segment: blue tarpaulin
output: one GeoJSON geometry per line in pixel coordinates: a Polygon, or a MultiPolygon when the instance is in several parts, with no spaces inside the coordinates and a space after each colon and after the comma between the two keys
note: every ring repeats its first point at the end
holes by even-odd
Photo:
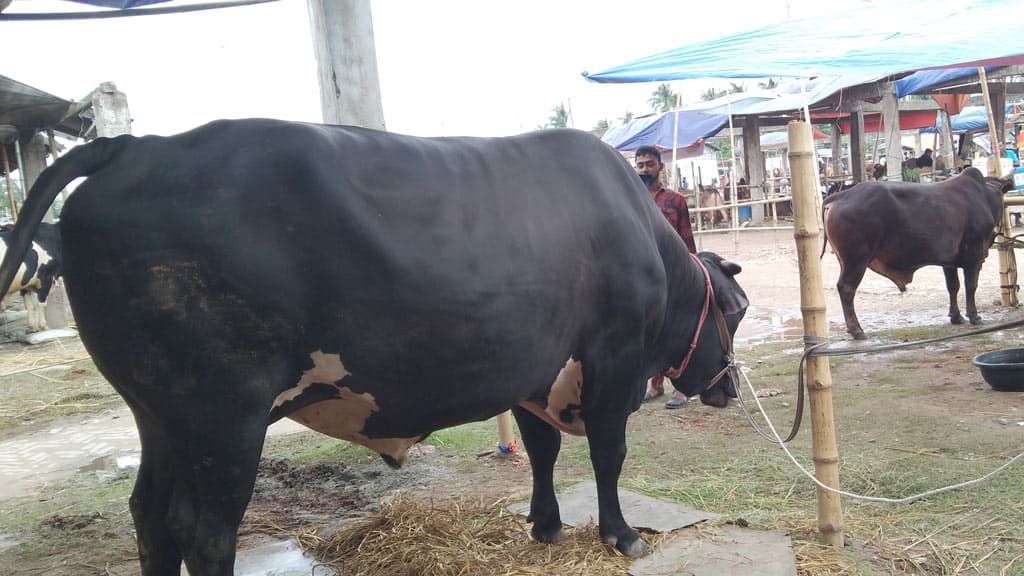
{"type": "MultiPolygon", "coordinates": [[[[988,116],[985,106],[967,106],[958,114],[950,116],[951,128],[952,132],[963,132],[985,130],[988,128],[988,116]]],[[[935,127],[930,127],[922,128],[920,131],[924,133],[931,133],[940,132],[941,128],[941,118],[937,116],[935,127]]],[[[1009,104],[1006,107],[1006,115],[1012,114],[1015,105],[1009,104]]]]}
{"type": "Polygon", "coordinates": [[[667,149],[689,146],[720,131],[728,122],[728,117],[720,114],[709,114],[691,110],[678,112],[678,134],[676,130],[676,112],[653,114],[637,118],[626,124],[609,129],[602,138],[603,141],[621,151],[632,151],[643,145],[652,145],[667,149]]]}
{"type": "MultiPolygon", "coordinates": [[[[895,82],[896,94],[898,98],[925,91],[932,87],[957,79],[973,75],[978,73],[978,67],[966,67],[964,68],[955,68],[919,71],[909,75],[895,82]]],[[[998,67],[986,67],[986,72],[991,72],[998,67]]]]}
{"type": "Polygon", "coordinates": [[[170,0],[67,0],[69,1],[83,4],[111,8],[124,9],[153,4],[168,2],[170,0]]]}
{"type": "Polygon", "coordinates": [[[978,66],[998,66],[1024,63],[1024,50],[1018,25],[1024,8],[1019,0],[894,0],[856,7],[849,11],[781,22],[720,38],[685,45],[595,73],[582,73],[591,81],[612,83],[668,81],[681,79],[843,76],[849,74],[879,78],[920,69],[978,66]]]}

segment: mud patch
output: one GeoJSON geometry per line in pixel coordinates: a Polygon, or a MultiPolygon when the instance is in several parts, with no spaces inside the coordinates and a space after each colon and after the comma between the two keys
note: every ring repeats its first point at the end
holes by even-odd
{"type": "Polygon", "coordinates": [[[306,464],[296,464],[288,460],[276,458],[266,458],[261,461],[253,495],[239,535],[255,532],[266,533],[280,533],[278,529],[289,530],[305,524],[337,525],[370,511],[378,510],[381,503],[398,490],[408,490],[443,482],[453,475],[442,454],[417,452],[414,460],[400,470],[393,470],[382,464],[354,466],[339,462],[317,462],[306,464]]]}
{"type": "Polygon", "coordinates": [[[98,512],[93,512],[88,514],[66,515],[53,515],[41,522],[40,526],[45,529],[80,531],[92,527],[99,521],[103,520],[103,516],[98,512]]]}

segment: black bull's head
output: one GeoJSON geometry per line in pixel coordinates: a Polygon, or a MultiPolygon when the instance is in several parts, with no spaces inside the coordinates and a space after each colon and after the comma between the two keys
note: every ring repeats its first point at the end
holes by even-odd
{"type": "Polygon", "coordinates": [[[688,396],[699,394],[702,404],[725,408],[730,397],[736,398],[737,394],[730,367],[733,356],[732,339],[750,303],[747,296],[734,277],[742,271],[741,266],[710,252],[701,252],[698,256],[706,268],[714,295],[708,315],[700,334],[693,368],[685,372],[677,379],[673,379],[673,386],[688,396]]]}

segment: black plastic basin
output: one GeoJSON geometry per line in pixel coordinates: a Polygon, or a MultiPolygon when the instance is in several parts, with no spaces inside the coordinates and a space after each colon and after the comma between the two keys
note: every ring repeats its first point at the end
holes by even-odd
{"type": "Polygon", "coordinates": [[[979,368],[984,379],[995,391],[1024,391],[1024,348],[1017,348],[993,351],[974,356],[972,363],[979,368]]]}

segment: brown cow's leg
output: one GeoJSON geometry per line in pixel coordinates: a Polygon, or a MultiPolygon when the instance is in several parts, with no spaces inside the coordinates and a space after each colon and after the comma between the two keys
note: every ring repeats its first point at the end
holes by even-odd
{"type": "Polygon", "coordinates": [[[848,333],[858,340],[867,339],[859,323],[854,306],[854,298],[858,287],[862,280],[867,267],[863,265],[853,266],[841,265],[841,270],[837,285],[848,333]]]}
{"type": "MultiPolygon", "coordinates": [[[[957,299],[960,285],[956,267],[943,267],[944,276],[949,298],[949,317],[952,324],[961,324],[965,321],[959,309],[957,299]]],[[[969,283],[967,270],[965,268],[965,284],[967,284],[968,298],[968,311],[969,317],[972,313],[973,301],[973,292],[969,283]]],[[[974,287],[976,290],[977,280],[977,272],[975,272],[974,281],[974,287]]],[[[976,310],[973,311],[972,323],[976,323],[973,318],[977,316],[976,310]]]]}
{"type": "Polygon", "coordinates": [[[963,268],[964,272],[964,282],[967,317],[972,325],[980,324],[982,320],[977,310],[975,297],[980,271],[980,264],[978,265],[966,266],[963,268]]]}

